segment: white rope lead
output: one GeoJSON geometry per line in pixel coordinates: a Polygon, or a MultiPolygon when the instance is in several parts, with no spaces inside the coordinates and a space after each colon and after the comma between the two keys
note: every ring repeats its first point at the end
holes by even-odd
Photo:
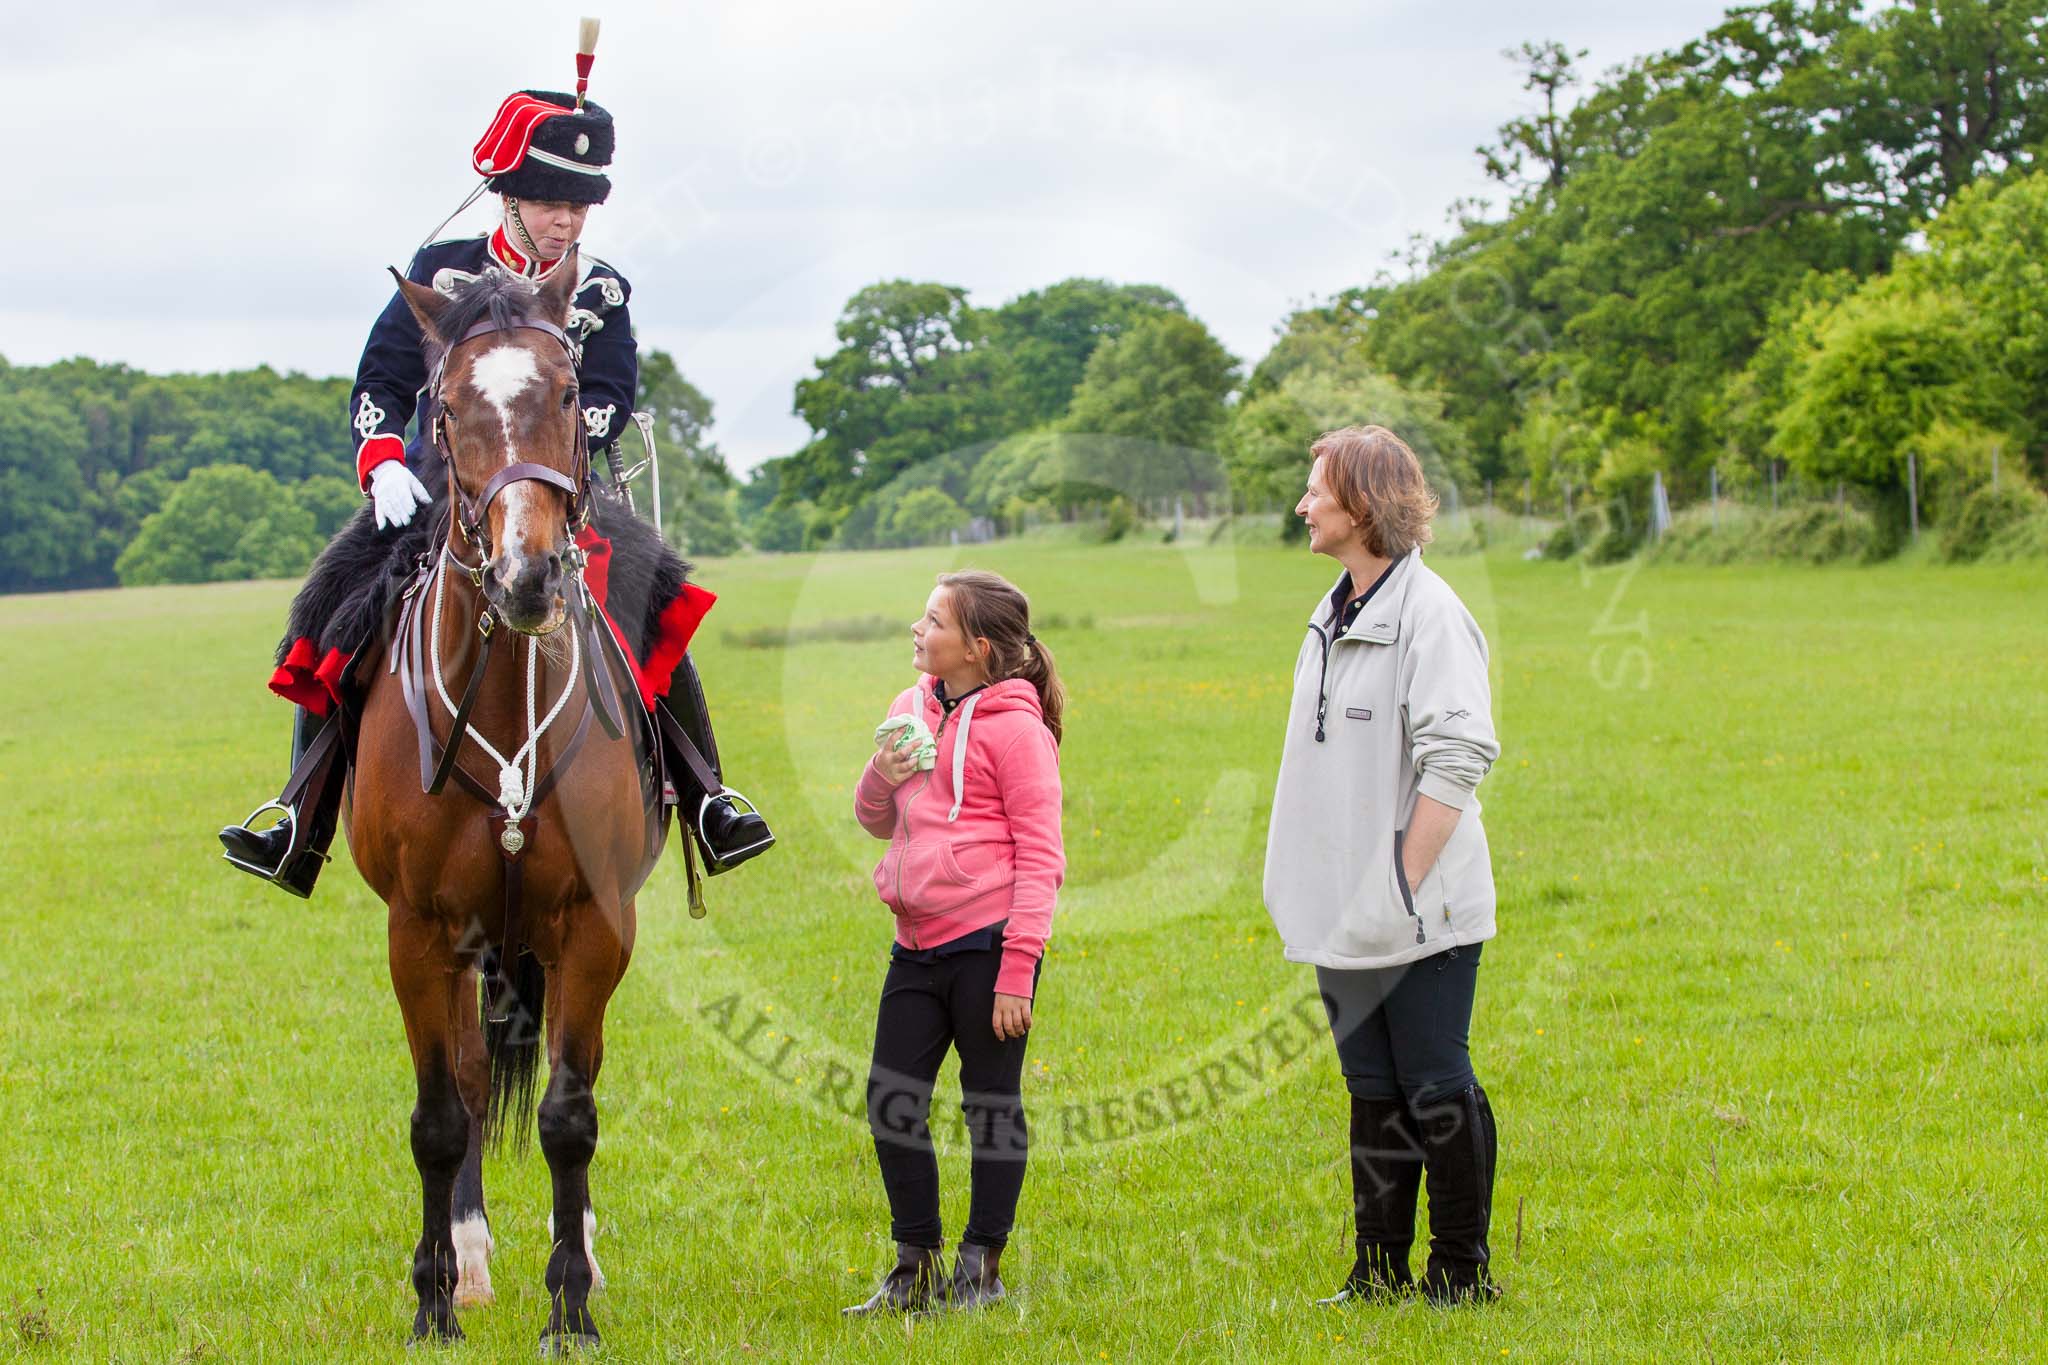
{"type": "MultiPolygon", "coordinates": [[[[580,664],[579,631],[570,630],[570,662],[568,679],[545,719],[535,723],[539,638],[527,636],[525,707],[527,740],[509,761],[473,724],[465,724],[466,733],[498,765],[500,785],[498,800],[513,825],[517,825],[529,811],[535,786],[538,740],[561,714],[578,680],[580,664]]],[[[440,699],[452,718],[458,708],[445,683],[441,652],[441,627],[448,556],[446,549],[436,570],[432,654],[434,680],[440,699]]],[[[459,741],[459,737],[451,736],[451,746],[459,741]]]]}

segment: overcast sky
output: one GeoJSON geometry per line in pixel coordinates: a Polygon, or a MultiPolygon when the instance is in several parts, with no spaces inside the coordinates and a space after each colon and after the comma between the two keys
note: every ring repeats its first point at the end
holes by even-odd
{"type": "MultiPolygon", "coordinates": [[[[1244,360],[1256,359],[1290,306],[1370,278],[1413,232],[1438,233],[1455,198],[1491,193],[1472,150],[1530,102],[1502,48],[1550,36],[1590,50],[1595,71],[1700,34],[1721,14],[1721,0],[1655,0],[1655,4],[1269,0],[1265,3],[810,3],[804,0],[692,5],[582,0],[605,21],[591,92],[620,123],[612,201],[592,214],[585,243],[629,277],[641,344],[667,348],[716,403],[716,436],[737,469],[797,447],[806,430],[789,412],[792,383],[831,348],[838,308],[862,284],[899,276],[961,284],[985,305],[1075,274],[1168,285],[1244,360]]],[[[155,370],[211,370],[264,364],[323,375],[352,372],[368,325],[390,292],[387,276],[473,185],[467,153],[508,91],[570,84],[578,3],[112,3],[51,7],[0,49],[0,77],[16,115],[8,218],[29,237],[12,245],[0,321],[0,356],[29,365],[78,354],[155,370]]],[[[461,223],[479,231],[492,217],[480,204],[461,223]]]]}

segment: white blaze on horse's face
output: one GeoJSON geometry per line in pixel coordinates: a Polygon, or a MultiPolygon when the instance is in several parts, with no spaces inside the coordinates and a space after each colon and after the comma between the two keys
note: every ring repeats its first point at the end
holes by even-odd
{"type": "MultiPolygon", "coordinates": [[[[504,445],[503,463],[508,466],[520,462],[515,411],[523,395],[539,384],[542,376],[531,348],[506,342],[495,346],[472,363],[468,377],[469,386],[495,409],[500,418],[504,445]]],[[[494,565],[500,583],[509,588],[529,571],[529,560],[546,555],[536,540],[545,537],[543,490],[524,480],[507,486],[497,498],[502,519],[494,565]]]]}
{"type": "Polygon", "coordinates": [[[518,460],[513,434],[513,409],[520,395],[539,379],[538,368],[531,350],[514,344],[500,344],[476,360],[470,370],[469,385],[496,409],[500,417],[505,440],[505,462],[508,466],[518,460]]]}

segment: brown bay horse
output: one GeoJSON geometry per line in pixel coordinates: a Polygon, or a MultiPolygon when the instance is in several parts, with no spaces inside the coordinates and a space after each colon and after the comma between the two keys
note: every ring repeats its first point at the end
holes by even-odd
{"type": "Polygon", "coordinates": [[[432,376],[427,420],[448,472],[448,530],[432,568],[409,590],[396,631],[368,670],[344,825],[356,866],[388,907],[389,964],[417,1079],[410,1141],[422,1188],[422,1225],[412,1264],[415,1339],[459,1339],[456,1305],[489,1301],[489,1236],[481,1184],[483,1147],[510,1132],[523,1144],[541,1046],[549,1066],[536,1126],[552,1179],[551,1307],[542,1352],[598,1344],[588,1300],[596,1279],[587,1173],[599,1136],[594,1089],[602,1063],[604,1013],[634,948],[635,896],[653,869],[667,826],[630,676],[588,603],[575,539],[592,497],[573,358],[563,332],[578,274],[573,252],[540,287],[492,272],[447,296],[400,278],[399,289],[424,330],[432,376]]]}

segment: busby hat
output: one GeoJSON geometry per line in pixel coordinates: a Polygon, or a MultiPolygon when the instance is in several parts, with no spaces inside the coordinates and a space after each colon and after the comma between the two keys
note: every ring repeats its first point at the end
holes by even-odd
{"type": "Polygon", "coordinates": [[[611,115],[596,103],[565,93],[527,89],[508,97],[473,150],[473,168],[486,178],[487,189],[521,199],[591,204],[605,202],[612,184],[604,173],[614,154],[615,132],[611,115]]]}

